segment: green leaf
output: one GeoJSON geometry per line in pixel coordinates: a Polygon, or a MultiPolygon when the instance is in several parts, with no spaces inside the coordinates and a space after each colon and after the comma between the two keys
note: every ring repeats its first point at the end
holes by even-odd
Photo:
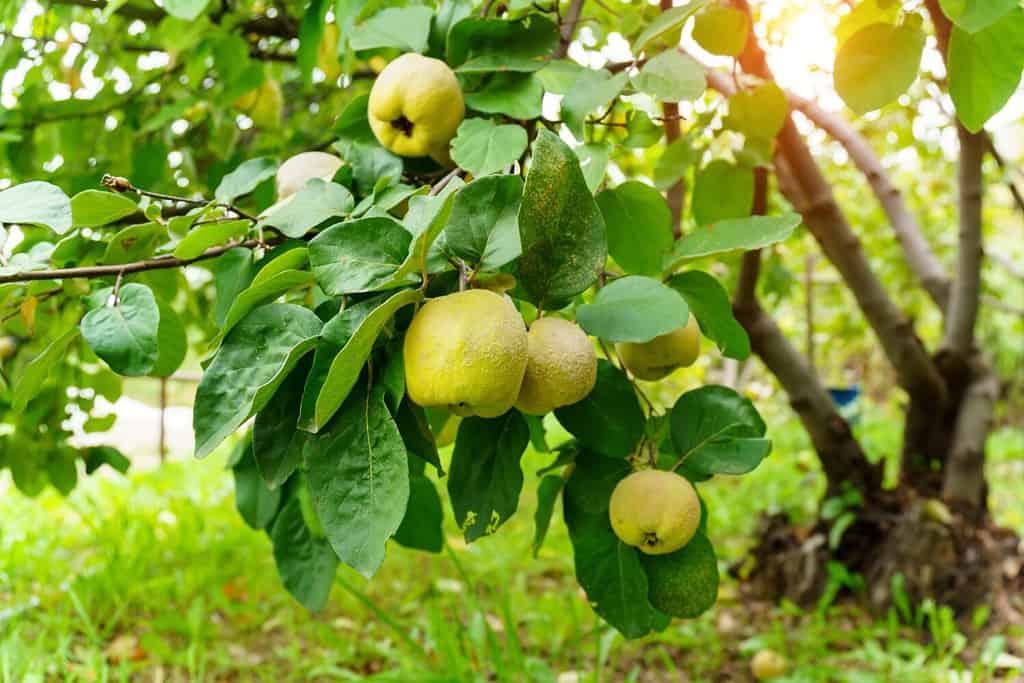
{"type": "Polygon", "coordinates": [[[916,79],[925,42],[925,35],[919,27],[908,22],[898,27],[887,23],[875,23],[861,29],[843,44],[836,55],[834,73],[836,91],[851,109],[860,115],[879,108],[895,100],[909,88],[916,79]]]}
{"type": "Polygon", "coordinates": [[[708,385],[684,394],[677,400],[670,413],[671,434],[674,451],[687,468],[703,474],[744,474],[756,468],[771,449],[771,440],[764,438],[766,426],[751,401],[725,386],[708,385]]]}
{"type": "Polygon", "coordinates": [[[665,555],[640,555],[647,576],[648,597],[652,606],[665,614],[684,619],[693,619],[712,607],[717,600],[719,580],[717,559],[712,545],[704,533],[698,533],[681,549],[665,555]]]}
{"type": "Polygon", "coordinates": [[[691,270],[673,277],[668,284],[686,299],[691,313],[696,317],[703,335],[714,341],[725,356],[741,360],[746,359],[750,353],[750,341],[745,329],[736,320],[733,314],[732,305],[727,292],[717,279],[701,271],[691,270]]]}
{"type": "Polygon", "coordinates": [[[553,133],[541,129],[533,145],[532,162],[526,181],[519,217],[520,235],[523,252],[518,265],[519,279],[531,302],[542,305],[564,301],[582,292],[595,283],[607,257],[604,220],[586,184],[578,159],[569,147],[553,133]]]}
{"type": "Polygon", "coordinates": [[[902,8],[901,3],[890,0],[862,0],[852,7],[850,12],[841,17],[835,31],[835,36],[838,46],[842,45],[847,39],[866,26],[876,23],[895,23],[902,8]]]}
{"type": "Polygon", "coordinates": [[[514,514],[517,509],[523,481],[520,459],[529,442],[529,430],[521,414],[514,409],[502,416],[492,419],[473,417],[465,418],[460,425],[452,457],[447,486],[456,520],[468,543],[493,533],[514,514]]]}
{"type": "Polygon", "coordinates": [[[238,198],[249,194],[265,181],[275,176],[278,168],[277,160],[267,157],[258,157],[244,162],[222,178],[215,191],[215,198],[219,203],[230,204],[238,198]]]}
{"type": "Polygon", "coordinates": [[[66,233],[72,226],[72,215],[71,202],[61,189],[49,183],[40,181],[33,181],[13,186],[0,192],[0,223],[42,225],[50,228],[58,234],[66,233]]]}
{"type": "Polygon", "coordinates": [[[677,102],[683,100],[695,100],[703,94],[706,88],[706,82],[703,66],[691,57],[676,50],[667,50],[647,61],[637,74],[631,77],[632,84],[636,89],[646,93],[661,101],[677,102]]]}
{"type": "MultiPolygon", "coordinates": [[[[323,387],[316,396],[313,415],[300,420],[300,428],[317,433],[341,407],[358,379],[360,372],[385,324],[393,317],[396,311],[406,305],[419,302],[424,297],[420,290],[404,290],[393,295],[368,314],[331,362],[323,387]]],[[[304,395],[303,403],[308,402],[304,395]]]]}
{"type": "Polygon", "coordinates": [[[376,144],[376,139],[368,122],[368,108],[369,94],[360,94],[350,100],[334,123],[333,133],[345,144],[358,143],[367,143],[376,144]]]}
{"type": "Polygon", "coordinates": [[[944,14],[959,28],[969,33],[976,33],[987,28],[1019,6],[1018,0],[940,0],[940,5],[944,14]]]}
{"type": "Polygon", "coordinates": [[[70,200],[72,220],[72,227],[99,227],[114,223],[121,219],[139,212],[140,208],[137,203],[122,195],[103,191],[90,189],[78,193],[70,200]]]}
{"type": "Polygon", "coordinates": [[[504,114],[512,118],[525,120],[539,118],[542,111],[541,107],[544,89],[539,78],[533,73],[522,74],[518,73],[502,72],[495,74],[480,90],[465,94],[465,103],[469,108],[481,112],[493,114],[504,114]]]}
{"type": "Polygon", "coordinates": [[[608,504],[613,487],[632,470],[627,462],[610,460],[583,451],[578,456],[576,466],[563,494],[564,515],[573,547],[576,578],[595,612],[628,638],[637,638],[666,625],[667,620],[648,603],[648,582],[637,550],[621,542],[612,531],[608,515],[608,504]]]}
{"type": "Polygon", "coordinates": [[[599,358],[597,380],[594,388],[588,396],[578,403],[556,409],[555,413],[559,423],[587,447],[610,458],[624,459],[630,456],[644,434],[645,420],[639,401],[629,380],[623,373],[606,360],[599,358]]]}
{"type": "Polygon", "coordinates": [[[722,56],[738,57],[744,51],[749,31],[749,23],[745,12],[727,5],[712,5],[696,16],[693,29],[693,37],[703,49],[712,54],[722,56]]]}
{"type": "Polygon", "coordinates": [[[176,18],[188,21],[193,21],[197,19],[207,7],[209,0],[166,0],[163,6],[167,13],[176,18]]]}
{"type": "Polygon", "coordinates": [[[349,190],[338,184],[316,178],[308,181],[293,195],[270,208],[260,219],[260,224],[277,228],[284,235],[295,238],[302,237],[311,229],[330,219],[342,217],[348,214],[354,206],[354,200],[349,190]]]}
{"type": "Polygon", "coordinates": [[[422,461],[410,460],[409,497],[408,504],[402,521],[394,536],[394,540],[405,547],[435,553],[440,553],[444,549],[443,511],[440,497],[433,483],[424,475],[422,461]],[[419,462],[418,470],[412,463],[419,462]]]}
{"type": "Polygon", "coordinates": [[[385,187],[399,183],[403,170],[402,159],[381,146],[375,138],[370,142],[345,144],[340,146],[341,155],[351,166],[357,191],[363,195],[373,194],[385,187]]]}
{"type": "Polygon", "coordinates": [[[159,351],[158,334],[160,311],[152,291],[143,284],[129,283],[122,287],[116,301],[111,305],[105,305],[112,292],[112,288],[103,289],[96,293],[96,297],[105,304],[88,312],[83,318],[80,324],[82,334],[92,350],[118,374],[128,376],[140,376],[150,373],[156,363],[159,351]]]}
{"type": "Polygon", "coordinates": [[[726,120],[726,125],[744,134],[744,137],[762,140],[773,140],[781,130],[789,113],[789,105],[785,94],[776,83],[768,81],[751,90],[741,90],[729,99],[729,114],[726,120]]]}
{"type": "Polygon", "coordinates": [[[464,185],[461,179],[452,179],[441,192],[433,196],[414,196],[409,199],[409,209],[404,218],[404,225],[414,236],[408,255],[396,273],[394,278],[399,281],[410,280],[415,281],[415,274],[420,273],[425,278],[431,266],[431,257],[436,252],[432,248],[439,237],[449,219],[457,193],[464,185]]]}
{"type": "Polygon", "coordinates": [[[584,304],[578,307],[576,313],[577,321],[587,333],[608,341],[617,342],[645,342],[685,326],[688,320],[689,310],[686,302],[680,294],[656,279],[643,276],[625,276],[614,280],[599,290],[592,303],[584,304]]]}
{"type": "Polygon", "coordinates": [[[252,311],[259,306],[272,302],[285,293],[297,288],[311,286],[314,282],[315,278],[313,274],[307,271],[297,270],[285,270],[264,278],[254,279],[250,286],[238,293],[230,307],[221,328],[220,332],[210,346],[215,346],[241,321],[252,311]]]}
{"type": "Polygon", "coordinates": [[[157,333],[158,351],[156,360],[150,374],[157,377],[169,377],[174,374],[182,364],[187,354],[188,346],[187,332],[181,319],[168,302],[158,296],[155,298],[159,311],[159,321],[157,333]]]}
{"type": "Polygon", "coordinates": [[[465,73],[499,71],[531,72],[539,70],[545,65],[558,41],[558,30],[553,22],[539,14],[534,13],[520,19],[511,21],[494,19],[466,18],[454,25],[448,34],[447,49],[447,62],[458,72],[465,73]]]}
{"type": "Polygon", "coordinates": [[[585,67],[569,59],[557,59],[547,63],[537,74],[546,91],[555,94],[566,95],[585,67]]]}
{"type": "Polygon", "coordinates": [[[681,137],[666,146],[663,153],[657,160],[654,170],[654,182],[657,189],[664,191],[669,189],[684,177],[697,160],[698,154],[693,145],[693,141],[686,137],[681,137]]]}
{"type": "Polygon", "coordinates": [[[502,171],[520,158],[527,147],[528,139],[526,131],[520,126],[512,124],[497,125],[486,119],[473,118],[465,120],[459,127],[456,136],[452,142],[451,151],[452,159],[461,167],[475,176],[481,176],[502,171]]]}
{"type": "Polygon", "coordinates": [[[90,475],[103,465],[106,465],[112,469],[122,474],[126,473],[130,466],[130,460],[115,448],[110,446],[95,446],[84,449],[84,458],[86,473],[90,475]]]}
{"type": "Polygon", "coordinates": [[[407,52],[425,53],[428,44],[430,23],[433,12],[432,8],[419,6],[395,7],[384,9],[358,25],[349,36],[350,47],[356,51],[380,48],[394,48],[407,52]]]}
{"type": "Polygon", "coordinates": [[[685,5],[674,7],[657,15],[633,41],[632,49],[635,54],[639,54],[648,43],[655,38],[671,30],[681,26],[692,16],[707,4],[707,0],[693,0],[685,5]]]}
{"type": "Polygon", "coordinates": [[[159,242],[166,236],[166,228],[158,222],[152,222],[128,226],[117,233],[110,241],[101,260],[103,264],[109,265],[126,263],[147,258],[153,255],[159,242]]]}
{"type": "Polygon", "coordinates": [[[301,74],[303,85],[308,89],[312,84],[312,72],[317,63],[320,47],[324,32],[326,14],[330,3],[325,0],[310,0],[304,11],[298,34],[299,44],[296,54],[296,64],[301,74]]]}
{"type": "Polygon", "coordinates": [[[252,455],[248,437],[242,446],[244,453],[241,459],[233,468],[236,507],[240,515],[247,525],[256,530],[261,530],[269,526],[277,513],[281,500],[281,490],[270,490],[261,477],[252,455]]]}
{"type": "Polygon", "coordinates": [[[949,90],[959,118],[966,128],[972,132],[978,132],[990,118],[1002,109],[1016,90],[1024,67],[1024,9],[1016,9],[1000,21],[972,35],[958,28],[953,28],[948,51],[949,79],[949,90]]]}
{"type": "Polygon", "coordinates": [[[671,211],[661,194],[653,187],[637,181],[629,181],[612,189],[603,191],[597,195],[596,200],[604,218],[609,252],[612,257],[626,272],[648,275],[659,275],[665,255],[671,250],[673,242],[671,211]]]}
{"type": "Polygon", "coordinates": [[[750,216],[743,218],[721,221],[695,230],[676,242],[674,249],[667,262],[665,271],[673,270],[683,263],[708,256],[735,251],[759,249],[787,239],[801,222],[801,217],[797,214],[790,213],[779,216],[750,216]]]}
{"type": "Polygon", "coordinates": [[[399,275],[398,271],[408,256],[412,237],[402,225],[393,219],[385,217],[374,217],[347,221],[323,231],[309,243],[309,258],[311,267],[321,288],[331,296],[393,288],[413,282],[415,278],[399,275]]]}
{"type": "Polygon", "coordinates": [[[321,433],[309,439],[304,450],[309,485],[314,505],[328,540],[341,561],[369,578],[374,574],[384,559],[386,541],[397,531],[403,519],[409,497],[409,477],[406,451],[398,430],[384,403],[384,386],[376,385],[370,391],[360,384],[348,397],[336,416],[321,433]]]}
{"type": "Polygon", "coordinates": [[[439,5],[430,28],[430,51],[437,56],[443,55],[447,42],[448,35],[451,29],[455,24],[471,15],[473,10],[473,3],[469,0],[442,0],[439,5]]]}
{"type": "Polygon", "coordinates": [[[750,215],[753,206],[754,186],[754,178],[752,168],[734,165],[720,158],[711,162],[697,174],[693,194],[692,212],[697,223],[702,226],[728,219],[739,218],[750,215]]]}
{"type": "Polygon", "coordinates": [[[246,234],[251,224],[249,220],[228,220],[205,223],[194,228],[178,243],[173,252],[174,257],[188,261],[201,255],[209,248],[220,245],[241,237],[246,234]]]}
{"type": "Polygon", "coordinates": [[[277,489],[290,477],[301,463],[303,449],[309,434],[297,429],[302,393],[311,363],[308,356],[287,376],[278,388],[272,398],[256,416],[254,424],[252,450],[257,468],[270,489],[277,489]]]}
{"type": "Polygon", "coordinates": [[[586,184],[591,193],[596,192],[603,182],[609,159],[609,149],[605,143],[588,143],[574,148],[574,153],[577,155],[586,184]]]}
{"type": "Polygon", "coordinates": [[[280,511],[270,532],[276,566],[282,583],[292,596],[307,609],[315,612],[320,610],[326,605],[335,575],[338,559],[330,545],[325,539],[315,537],[307,526],[302,513],[300,500],[297,496],[291,498],[280,511]]]}
{"type": "Polygon", "coordinates": [[[395,419],[408,452],[434,467],[439,477],[445,475],[444,470],[442,466],[433,434],[425,410],[421,407],[413,403],[406,397],[399,406],[395,419]]]}
{"type": "Polygon", "coordinates": [[[55,339],[38,355],[31,360],[25,367],[18,381],[14,383],[11,401],[11,409],[17,413],[22,412],[32,398],[36,397],[54,367],[63,361],[68,345],[79,336],[79,327],[73,327],[55,339]]]}
{"type": "Polygon", "coordinates": [[[274,303],[255,309],[231,330],[205,372],[196,392],[193,417],[197,457],[204,458],[251,416],[262,409],[304,354],[314,347],[322,325],[320,319],[310,310],[299,306],[274,303]]]}
{"type": "Polygon", "coordinates": [[[628,79],[628,75],[624,73],[613,74],[604,69],[583,69],[571,88],[562,100],[561,109],[563,120],[575,137],[582,140],[584,136],[584,124],[587,116],[599,109],[603,109],[614,99],[620,95],[628,79]]]}
{"type": "Polygon", "coordinates": [[[535,530],[532,547],[534,557],[537,556],[543,544],[550,526],[551,520],[558,497],[566,483],[561,476],[548,475],[543,477],[538,485],[537,496],[538,501],[534,516],[535,530]]]}
{"type": "Polygon", "coordinates": [[[521,253],[518,214],[523,192],[523,181],[517,176],[491,176],[477,179],[469,184],[456,195],[448,222],[445,229],[447,251],[483,271],[493,271],[518,257],[521,253]]]}

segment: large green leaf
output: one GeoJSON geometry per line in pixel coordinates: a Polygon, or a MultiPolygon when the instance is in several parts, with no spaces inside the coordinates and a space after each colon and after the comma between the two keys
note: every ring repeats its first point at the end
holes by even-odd
{"type": "MultiPolygon", "coordinates": [[[[359,378],[360,372],[385,324],[393,317],[396,311],[406,305],[421,301],[423,297],[421,290],[404,290],[393,295],[374,309],[359,323],[357,328],[331,362],[322,385],[316,396],[312,415],[303,414],[300,424],[301,429],[317,433],[340,408],[359,378]]],[[[307,404],[307,399],[304,395],[302,403],[307,404]]]]}
{"type": "Polygon", "coordinates": [[[205,457],[250,417],[264,407],[303,355],[314,347],[322,325],[320,319],[310,310],[299,306],[273,303],[253,310],[229,333],[204,374],[196,393],[193,417],[197,457],[205,457]]]}
{"type": "Polygon", "coordinates": [[[666,270],[672,270],[686,262],[713,255],[735,251],[759,249],[787,239],[801,222],[801,216],[791,213],[778,216],[755,216],[721,221],[695,230],[676,242],[674,249],[666,262],[666,270]]]}
{"type": "Polygon", "coordinates": [[[636,89],[649,94],[661,101],[676,102],[683,100],[695,100],[703,94],[706,88],[706,82],[703,66],[691,57],[676,50],[668,50],[654,57],[645,63],[638,73],[631,77],[632,84],[636,89]]]}
{"type": "Polygon", "coordinates": [[[374,217],[353,220],[328,228],[309,243],[309,257],[311,266],[319,284],[326,293],[333,296],[392,288],[416,281],[414,277],[396,277],[396,273],[408,256],[412,237],[400,223],[388,217],[374,217]]]}
{"type": "Polygon", "coordinates": [[[688,303],[690,311],[697,320],[703,335],[716,342],[719,348],[725,356],[741,360],[746,359],[750,353],[750,341],[746,331],[734,317],[728,293],[717,279],[702,271],[692,270],[674,276],[667,284],[681,294],[688,303]]]}
{"type": "Polygon", "coordinates": [[[629,77],[624,73],[613,74],[603,69],[584,69],[562,101],[561,106],[562,117],[569,129],[578,139],[583,139],[586,117],[600,108],[604,108],[621,93],[629,77]]]}
{"type": "Polygon", "coordinates": [[[502,72],[496,74],[478,90],[465,94],[465,103],[471,109],[481,112],[495,114],[504,114],[514,119],[528,120],[541,117],[544,89],[539,78],[535,74],[529,73],[524,74],[518,73],[502,72]]]}
{"type": "Polygon", "coordinates": [[[277,160],[267,157],[258,157],[244,162],[222,178],[215,191],[215,197],[218,202],[229,204],[239,197],[245,196],[253,191],[263,182],[275,176],[278,168],[277,160]]]}
{"type": "Polygon", "coordinates": [[[358,25],[349,36],[349,44],[353,50],[366,50],[378,48],[395,48],[403,51],[421,53],[426,50],[429,36],[430,22],[433,12],[432,8],[421,6],[393,7],[384,9],[358,25]]]}
{"type": "Polygon", "coordinates": [[[464,121],[459,127],[451,147],[452,159],[462,168],[477,176],[482,176],[501,171],[517,161],[526,149],[528,142],[527,132],[521,126],[513,124],[498,125],[486,119],[471,118],[464,121]]]}
{"type": "Polygon", "coordinates": [[[495,270],[518,257],[521,252],[518,218],[518,214],[523,192],[523,181],[517,176],[492,176],[478,179],[470,183],[455,196],[451,213],[445,230],[447,251],[484,271],[495,270]]]}
{"type": "Polygon", "coordinates": [[[1015,9],[1011,13],[985,29],[973,34],[958,28],[953,28],[948,52],[949,90],[959,118],[966,128],[972,132],[978,132],[990,118],[1002,109],[1016,90],[1024,67],[1024,9],[1015,9]]]}
{"type": "Polygon", "coordinates": [[[680,27],[692,16],[708,4],[708,0],[693,0],[685,5],[674,7],[661,13],[645,27],[633,42],[632,48],[635,53],[639,53],[651,40],[673,29],[680,27]]]}
{"type": "Polygon", "coordinates": [[[440,552],[444,547],[443,514],[442,502],[435,486],[424,473],[424,461],[410,457],[409,501],[402,522],[394,536],[394,540],[405,547],[436,553],[440,552]]]}
{"type": "Polygon", "coordinates": [[[841,17],[835,31],[836,44],[841,46],[847,39],[866,26],[876,23],[895,23],[902,9],[901,4],[890,0],[862,0],[852,7],[851,11],[841,17]]]}
{"type": "Polygon", "coordinates": [[[245,235],[251,225],[251,221],[245,220],[227,220],[206,223],[196,226],[178,243],[173,252],[176,258],[187,260],[196,258],[211,247],[221,245],[245,235]]]}
{"type": "Polygon", "coordinates": [[[50,228],[59,234],[67,232],[72,226],[72,212],[70,200],[60,188],[47,182],[33,181],[13,186],[0,192],[0,223],[29,224],[42,225],[50,228]]]}
{"type": "Polygon", "coordinates": [[[182,365],[188,350],[188,341],[186,329],[180,317],[171,306],[159,296],[155,296],[156,301],[159,311],[159,322],[157,334],[158,348],[157,358],[150,374],[157,377],[170,377],[182,365]]]}
{"type": "Polygon", "coordinates": [[[276,489],[287,480],[301,463],[303,450],[308,434],[297,428],[302,393],[312,360],[307,355],[279,386],[272,398],[256,416],[254,423],[252,450],[257,468],[269,488],[276,489]]]}
{"type": "Polygon", "coordinates": [[[314,505],[328,540],[341,561],[368,577],[374,574],[384,559],[386,541],[398,530],[404,516],[409,496],[409,477],[406,450],[398,430],[385,405],[383,385],[376,385],[369,391],[361,384],[348,397],[336,416],[324,430],[307,441],[304,451],[309,485],[314,505]]]}
{"type": "Polygon", "coordinates": [[[167,231],[165,226],[157,222],[150,222],[126,227],[118,232],[108,243],[101,262],[106,265],[111,265],[131,262],[144,259],[153,255],[159,242],[166,236],[167,231]]]}
{"type": "Polygon", "coordinates": [[[89,189],[76,194],[70,201],[71,205],[72,223],[74,227],[101,227],[141,211],[138,204],[126,196],[104,191],[89,189]]]}
{"type": "Polygon", "coordinates": [[[716,4],[712,5],[696,16],[693,31],[693,37],[703,49],[712,54],[723,56],[738,57],[743,51],[746,45],[749,29],[749,23],[746,13],[734,7],[716,4]]]}
{"type": "Polygon", "coordinates": [[[558,30],[553,22],[540,14],[533,13],[521,19],[510,21],[494,19],[468,18],[458,22],[450,29],[447,40],[447,61],[459,72],[468,73],[473,72],[506,71],[530,72],[538,70],[545,65],[558,41],[558,30]]]}
{"type": "Polygon", "coordinates": [[[523,483],[520,459],[529,442],[529,430],[523,417],[517,410],[511,410],[501,417],[490,419],[471,417],[464,419],[459,427],[451,462],[447,485],[456,520],[468,543],[493,532],[516,512],[523,483]]]}
{"type": "Polygon", "coordinates": [[[213,345],[217,344],[242,320],[255,308],[275,300],[283,294],[297,288],[310,286],[314,283],[315,277],[312,273],[302,270],[283,270],[267,277],[259,278],[254,278],[250,286],[239,292],[233,301],[226,315],[219,334],[214,340],[213,345]]]}
{"type": "Polygon", "coordinates": [[[138,376],[150,373],[156,364],[159,352],[158,334],[160,311],[152,291],[144,285],[136,283],[128,283],[121,288],[116,300],[108,305],[106,301],[112,293],[112,287],[101,290],[94,296],[104,304],[89,311],[83,318],[80,325],[82,334],[92,350],[118,374],[129,376],[138,376]]]}
{"type": "Polygon", "coordinates": [[[539,481],[537,492],[537,505],[534,516],[535,529],[532,547],[535,558],[543,544],[548,532],[556,503],[559,495],[564,487],[565,481],[561,476],[551,475],[546,475],[539,481]]]}
{"type": "Polygon", "coordinates": [[[354,208],[354,200],[349,190],[342,186],[319,178],[315,178],[306,182],[297,193],[270,208],[261,218],[261,224],[277,228],[284,235],[295,238],[301,237],[313,228],[330,219],[343,217],[354,208]]]}
{"type": "Polygon", "coordinates": [[[602,212],[606,229],[609,254],[626,272],[644,275],[656,275],[660,273],[665,255],[671,250],[673,242],[671,211],[661,194],[653,187],[637,181],[629,181],[612,189],[604,190],[595,198],[602,212]]]}
{"type": "Polygon", "coordinates": [[[39,392],[54,366],[63,362],[68,345],[78,337],[80,332],[78,327],[73,327],[56,338],[38,355],[31,360],[25,367],[18,380],[13,386],[11,405],[12,410],[20,413],[39,392]]]}
{"type": "Polygon", "coordinates": [[[269,526],[276,515],[281,503],[281,490],[270,489],[260,475],[250,447],[250,441],[247,437],[240,446],[243,452],[241,459],[232,467],[235,487],[235,501],[238,512],[247,525],[256,530],[261,530],[269,526]]]}
{"type": "Polygon", "coordinates": [[[677,292],[656,279],[643,276],[627,276],[614,280],[599,291],[592,303],[584,304],[577,308],[577,321],[585,331],[601,339],[614,342],[646,342],[687,325],[689,312],[686,300],[677,292]]]}
{"type": "Polygon", "coordinates": [[[940,5],[943,12],[957,27],[969,33],[975,33],[987,28],[1020,6],[1018,0],[940,0],[940,5]]]}
{"type": "Polygon", "coordinates": [[[637,550],[621,542],[611,528],[608,513],[609,498],[616,484],[631,472],[628,462],[611,460],[581,450],[563,496],[564,514],[573,548],[576,577],[595,612],[628,638],[636,638],[666,627],[668,619],[656,611],[648,601],[648,581],[637,550]]]}
{"type": "Polygon", "coordinates": [[[754,179],[752,169],[734,164],[718,158],[710,163],[698,172],[693,193],[693,201],[692,212],[698,225],[706,225],[718,221],[749,216],[752,209],[754,193],[754,179]]]}
{"type": "Polygon", "coordinates": [[[776,83],[768,81],[751,90],[741,90],[729,98],[729,114],[726,120],[727,125],[743,134],[748,138],[763,140],[773,140],[782,129],[789,111],[789,105],[785,94],[776,83]]]}
{"type": "Polygon", "coordinates": [[[598,363],[598,372],[595,387],[588,396],[578,403],[556,409],[555,414],[560,424],[589,448],[610,458],[624,459],[630,456],[644,434],[645,418],[637,396],[628,378],[608,361],[601,359],[598,363]]]}
{"type": "Polygon", "coordinates": [[[575,148],[574,152],[577,156],[588,188],[593,194],[603,183],[609,160],[609,146],[604,143],[588,143],[575,148]]]}
{"type": "Polygon", "coordinates": [[[564,301],[582,292],[595,283],[607,257],[604,221],[584,178],[578,159],[569,147],[553,133],[541,128],[533,145],[532,165],[528,174],[518,218],[523,252],[518,267],[520,283],[532,302],[542,306],[564,301]]]}
{"type": "Polygon", "coordinates": [[[673,448],[678,459],[689,470],[705,474],[743,474],[756,468],[771,449],[771,440],[764,438],[766,425],[751,401],[725,386],[709,385],[683,394],[677,401],[669,414],[673,448]]]}
{"type": "Polygon", "coordinates": [[[338,559],[327,540],[314,536],[305,522],[299,497],[294,495],[283,507],[275,520],[270,532],[276,566],[283,586],[309,611],[318,611],[325,606],[334,580],[338,559]]]}
{"type": "Polygon", "coordinates": [[[836,91],[851,109],[860,115],[877,109],[895,100],[906,91],[916,79],[925,42],[925,34],[918,25],[911,22],[899,26],[883,23],[872,24],[858,31],[843,44],[836,55],[834,73],[836,91]]]}

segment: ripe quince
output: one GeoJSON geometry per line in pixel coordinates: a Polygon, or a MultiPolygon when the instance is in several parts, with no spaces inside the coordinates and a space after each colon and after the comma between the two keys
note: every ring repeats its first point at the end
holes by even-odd
{"type": "Polygon", "coordinates": [[[616,348],[626,368],[637,378],[651,381],[663,378],[679,367],[685,367],[693,364],[700,354],[700,330],[696,320],[691,314],[686,325],[649,341],[640,343],[617,343],[616,348]]]}
{"type": "Polygon", "coordinates": [[[404,355],[407,391],[411,400],[422,407],[444,406],[459,416],[497,417],[508,411],[516,401],[527,364],[528,348],[526,327],[522,318],[509,298],[487,290],[473,289],[429,300],[415,315],[407,331],[404,342],[404,355]]]}
{"type": "Polygon", "coordinates": [[[597,365],[596,353],[588,337],[577,324],[557,317],[544,317],[535,321],[528,331],[528,362],[516,406],[522,412],[533,415],[543,415],[558,407],[573,404],[585,398],[593,388],[596,381],[597,365]]]}
{"type": "Polygon", "coordinates": [[[299,153],[289,158],[279,167],[276,176],[277,197],[280,201],[294,194],[309,180],[315,178],[321,178],[328,181],[332,179],[344,162],[338,157],[328,153],[317,151],[299,153]]]}
{"type": "Polygon", "coordinates": [[[661,470],[648,469],[632,473],[620,481],[614,489],[610,500],[609,513],[612,528],[620,540],[648,554],[659,555],[671,553],[685,546],[695,536],[701,517],[701,506],[694,487],[687,479],[675,473],[661,470]]]}
{"type": "Polygon", "coordinates": [[[413,53],[406,53],[388,64],[376,79],[369,96],[368,115],[371,127],[379,142],[390,151],[405,157],[418,157],[431,156],[443,164],[448,157],[449,144],[463,119],[465,112],[463,93],[453,71],[443,61],[413,53]]]}

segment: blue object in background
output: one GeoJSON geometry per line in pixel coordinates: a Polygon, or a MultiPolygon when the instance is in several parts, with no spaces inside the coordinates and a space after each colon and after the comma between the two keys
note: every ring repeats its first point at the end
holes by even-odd
{"type": "Polygon", "coordinates": [[[828,391],[839,412],[851,425],[855,425],[860,419],[861,411],[860,399],[862,391],[860,385],[855,385],[851,387],[829,387],[828,391]]]}

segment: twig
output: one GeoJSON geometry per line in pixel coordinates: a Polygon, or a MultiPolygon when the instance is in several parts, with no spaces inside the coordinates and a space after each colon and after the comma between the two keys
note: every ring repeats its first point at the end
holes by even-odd
{"type": "MultiPolygon", "coordinates": [[[[104,187],[118,193],[129,192],[160,200],[187,204],[193,206],[205,206],[211,203],[209,200],[184,197],[146,190],[136,187],[126,178],[108,174],[103,176],[101,183],[104,187]]],[[[259,219],[231,203],[214,203],[215,206],[234,212],[240,217],[255,222],[259,219]]]]}
{"type": "Polygon", "coordinates": [[[428,196],[436,196],[457,176],[461,176],[463,172],[461,168],[457,167],[447,173],[439,180],[434,184],[428,194],[428,196]]]}

